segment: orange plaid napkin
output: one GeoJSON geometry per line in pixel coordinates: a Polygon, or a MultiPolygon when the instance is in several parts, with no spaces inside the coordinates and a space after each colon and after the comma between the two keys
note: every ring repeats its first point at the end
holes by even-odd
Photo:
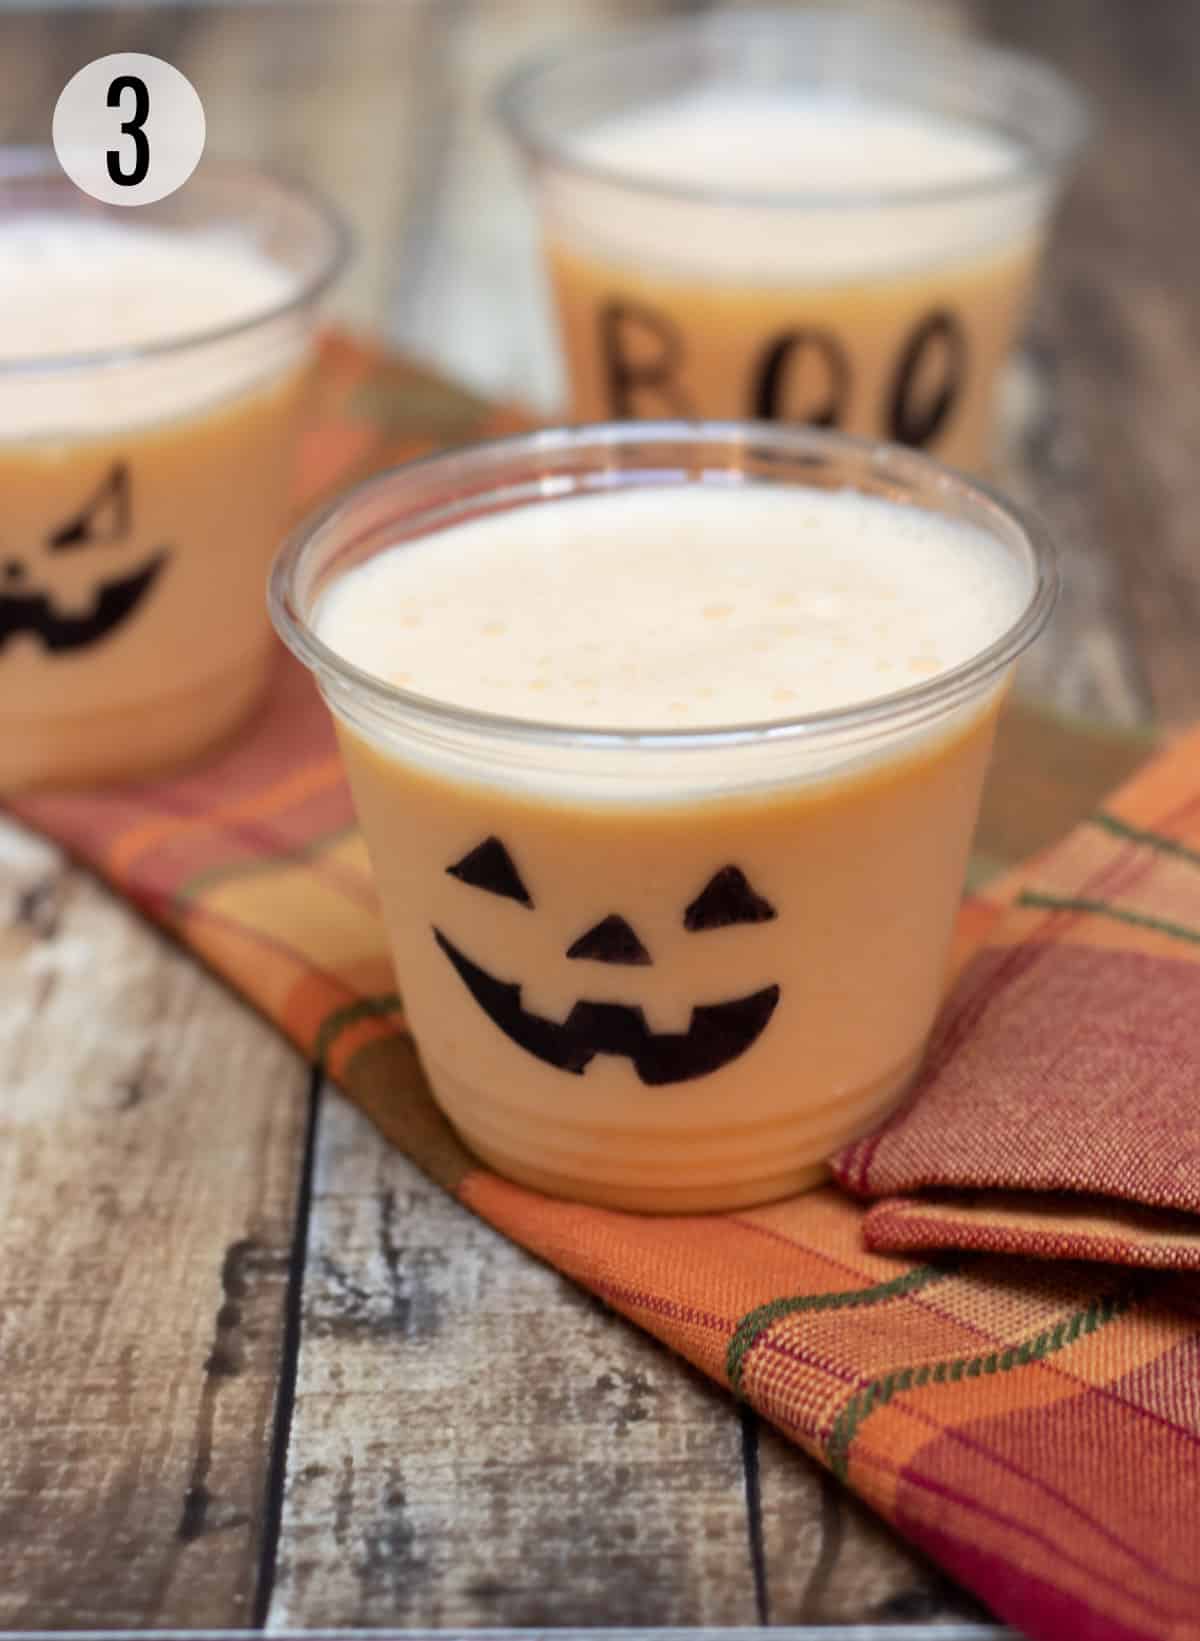
{"type": "MultiPolygon", "coordinates": [[[[1145,1268],[1144,1244],[1116,1210],[1102,1212],[1109,1242],[1043,1243],[1041,1252],[1103,1253],[1121,1263],[960,1253],[919,1264],[865,1244],[911,1205],[865,1210],[834,1187],[764,1208],[711,1218],[652,1219],[555,1202],[505,1182],[470,1157],[429,1098],[394,995],[371,883],[324,709],[296,667],[282,662],[276,690],[252,730],[212,764],[159,784],[26,800],[15,811],[74,851],[223,974],[333,1076],[389,1137],[468,1207],[585,1286],[756,1407],[1005,1618],[1039,1639],[1083,1634],[1095,1641],[1200,1637],[1200,1293],[1193,1278],[1145,1268]]],[[[1000,923],[996,895],[966,911],[962,949],[983,934],[943,1021],[922,1102],[841,1164],[860,1186],[924,1177],[940,1155],[971,1156],[966,1141],[938,1152],[921,1111],[968,1107],[988,1134],[1005,1125],[1022,1168],[1007,1183],[1071,1183],[1121,1194],[1131,1179],[1155,1201],[1183,1202],[1190,1128],[1183,1111],[1199,984],[1200,873],[1188,837],[1200,811],[1200,739],[1178,745],[1034,871],[1003,886],[1011,910],[1000,923]],[[1118,1174],[1089,1161],[1113,1118],[1135,1172],[1118,1174]]],[[[340,342],[326,355],[327,408],[338,424],[309,450],[309,489],[414,448],[413,430],[434,421],[441,437],[468,437],[496,423],[486,409],[340,342]]]]}

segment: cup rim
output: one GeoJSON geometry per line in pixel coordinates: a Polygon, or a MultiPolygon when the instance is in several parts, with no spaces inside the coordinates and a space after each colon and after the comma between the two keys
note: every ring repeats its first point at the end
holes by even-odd
{"type": "MultiPolygon", "coordinates": [[[[804,740],[915,723],[952,711],[1016,659],[1046,625],[1058,595],[1059,579],[1053,542],[1043,523],[993,488],[906,447],[808,427],[749,421],[625,421],[546,429],[479,442],[457,450],[440,451],[387,470],[354,487],[294,528],[278,552],[269,578],[267,607],[280,638],[326,688],[347,690],[381,712],[428,729],[467,732],[494,740],[556,748],[671,752],[804,740]],[[718,726],[643,728],[580,726],[464,707],[396,686],[354,664],[323,641],[296,599],[296,582],[309,560],[365,504],[441,470],[447,495],[471,496],[462,483],[470,475],[500,477],[506,462],[528,458],[553,460],[588,446],[614,453],[624,445],[648,443],[691,446],[725,444],[731,454],[759,450],[802,459],[856,460],[875,477],[892,483],[919,506],[921,495],[961,500],[1019,533],[1030,560],[1032,587],[1019,616],[984,649],[930,680],[848,705],[809,713],[718,726]]],[[[662,483],[662,469],[654,469],[646,484],[662,483]]]]}
{"type": "MultiPolygon", "coordinates": [[[[278,197],[286,197],[306,210],[316,231],[325,237],[325,250],[313,269],[280,301],[232,321],[145,343],[79,351],[68,354],[34,355],[0,359],[0,378],[43,376],[129,365],[230,341],[303,309],[319,299],[343,272],[353,251],[353,235],[345,215],[311,185],[267,167],[206,156],[198,181],[219,185],[222,181],[264,185],[278,197]]],[[[0,146],[0,219],[5,214],[10,199],[24,184],[60,192],[73,211],[89,216],[110,216],[115,209],[87,199],[63,172],[52,149],[14,145],[0,146]]]]}
{"type": "Polygon", "coordinates": [[[1038,180],[1060,176],[1070,170],[1092,127],[1087,99],[1066,77],[1038,56],[971,37],[942,36],[893,22],[884,24],[860,11],[842,12],[809,5],[796,9],[761,7],[743,11],[679,17],[591,34],[584,40],[570,39],[522,59],[499,84],[492,102],[494,114],[525,157],[591,182],[622,189],[649,200],[723,208],[766,210],[814,210],[846,212],[939,205],[999,196],[1038,180]],[[1044,132],[1042,152],[1026,144],[1020,163],[993,176],[961,181],[902,186],[852,193],[819,190],[761,191],[669,181],[643,176],[581,157],[567,141],[545,132],[531,106],[530,94],[542,78],[569,64],[619,51],[689,38],[700,26],[710,35],[746,36],[769,26],[798,32],[803,28],[863,29],[874,43],[886,38],[929,56],[932,39],[962,59],[1012,76],[1024,85],[1040,83],[1052,101],[1060,128],[1054,141],[1044,132]]]}

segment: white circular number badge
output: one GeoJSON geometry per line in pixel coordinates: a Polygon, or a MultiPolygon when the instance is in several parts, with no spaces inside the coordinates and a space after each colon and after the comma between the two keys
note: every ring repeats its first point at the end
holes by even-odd
{"type": "Polygon", "coordinates": [[[199,96],[187,77],[163,59],[140,53],[114,53],[97,59],[79,70],[65,86],[55,107],[52,129],[53,145],[62,168],[81,190],[106,204],[122,206],[149,205],[173,193],[190,177],[203,152],[206,135],[205,115],[199,96]]]}

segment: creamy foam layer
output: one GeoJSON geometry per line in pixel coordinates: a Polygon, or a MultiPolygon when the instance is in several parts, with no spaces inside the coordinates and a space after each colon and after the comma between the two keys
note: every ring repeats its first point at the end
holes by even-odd
{"type": "Polygon", "coordinates": [[[272,309],[288,296],[290,281],[287,273],[231,234],[169,232],[140,225],[34,214],[0,224],[0,360],[48,358],[165,342],[214,330],[272,309]]]}
{"type": "Polygon", "coordinates": [[[759,89],[714,85],[587,126],[572,137],[567,156],[639,183],[738,196],[737,205],[640,193],[563,169],[545,179],[545,198],[560,232],[609,255],[759,282],[840,277],[857,272],[913,267],[962,257],[1031,232],[1047,199],[1044,178],[1020,183],[1026,150],[995,130],[894,103],[818,88],[759,89]],[[889,192],[992,184],[1007,179],[1012,186],[999,201],[990,190],[978,196],[896,203],[889,192]],[[799,194],[811,199],[795,209],[777,202],[799,194]]]}
{"type": "Polygon", "coordinates": [[[554,501],[453,527],[421,541],[386,550],[335,583],[320,600],[315,626],[326,644],[364,670],[418,694],[466,708],[581,727],[708,727],[787,718],[862,702],[927,681],[981,652],[1016,620],[1029,597],[1028,580],[999,543],[979,530],[906,506],[860,495],[764,485],[711,484],[633,489],[554,501]]]}
{"type": "Polygon", "coordinates": [[[981,181],[1011,174],[1022,156],[1016,145],[996,132],[928,112],[826,90],[776,92],[716,86],[584,128],[571,146],[580,158],[649,181],[772,197],[797,193],[875,194],[894,188],[923,188],[981,181]]]}
{"type": "Polygon", "coordinates": [[[281,368],[297,351],[292,325],[271,322],[256,336],[215,343],[179,356],[58,372],[36,368],[41,362],[180,341],[270,314],[292,295],[294,277],[230,231],[176,232],[108,220],[32,214],[0,223],[0,367],[25,363],[27,371],[0,371],[0,438],[20,438],[60,432],[85,432],[158,419],[228,395],[256,377],[281,368]]]}

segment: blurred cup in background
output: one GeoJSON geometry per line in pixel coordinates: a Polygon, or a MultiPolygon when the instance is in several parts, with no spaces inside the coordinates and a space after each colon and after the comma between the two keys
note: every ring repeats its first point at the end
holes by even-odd
{"type": "Polygon", "coordinates": [[[1022,55],[823,8],[695,16],[573,44],[518,68],[499,94],[500,115],[531,164],[569,379],[571,418],[580,421],[633,417],[748,417],[808,423],[915,446],[959,467],[986,467],[996,378],[1020,324],[1051,210],[1083,139],[1087,120],[1079,98],[1050,68],[1022,55]]]}
{"type": "Polygon", "coordinates": [[[330,208],[301,189],[257,171],[205,161],[181,192],[135,212],[101,205],[77,192],[51,156],[11,150],[0,165],[0,560],[0,790],[135,776],[185,762],[223,738],[254,706],[267,680],[274,649],[262,598],[263,578],[286,521],[320,300],[347,258],[346,232],[330,208]]]}

